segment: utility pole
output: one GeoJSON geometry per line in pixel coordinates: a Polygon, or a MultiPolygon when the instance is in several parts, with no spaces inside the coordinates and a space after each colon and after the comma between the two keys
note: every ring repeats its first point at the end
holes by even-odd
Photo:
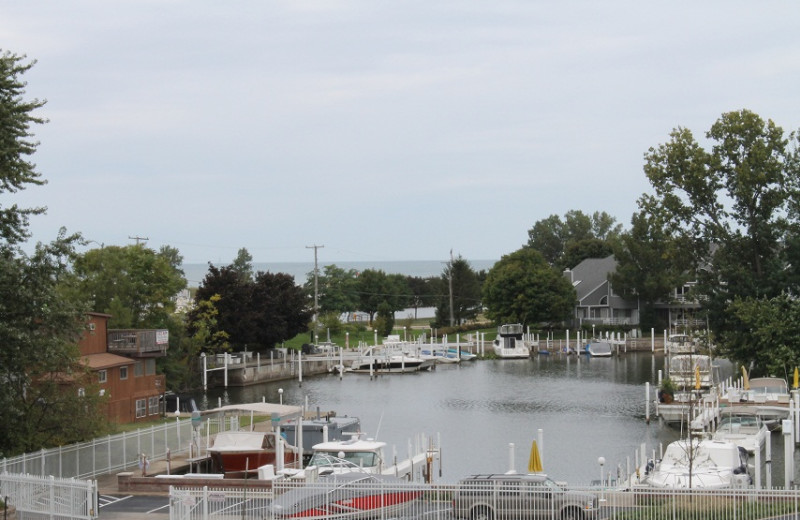
{"type": "Polygon", "coordinates": [[[453,264],[453,253],[451,248],[450,253],[450,260],[448,268],[449,290],[449,297],[450,319],[450,327],[454,327],[454,320],[453,297],[453,289],[452,282],[453,276],[452,272],[453,264]]]}
{"type": "Polygon", "coordinates": [[[127,237],[131,240],[135,240],[136,241],[136,245],[139,245],[140,241],[146,241],[150,239],[148,237],[132,236],[127,237]]]}
{"type": "Polygon", "coordinates": [[[316,245],[311,246],[305,246],[309,249],[314,249],[314,315],[313,319],[315,328],[315,333],[317,328],[318,308],[318,248],[324,248],[324,245],[316,245]]]}

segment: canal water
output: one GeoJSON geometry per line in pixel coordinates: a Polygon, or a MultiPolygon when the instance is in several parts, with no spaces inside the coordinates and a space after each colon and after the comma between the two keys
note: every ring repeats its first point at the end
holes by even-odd
{"type": "MultiPolygon", "coordinates": [[[[592,358],[584,356],[542,355],[530,360],[481,360],[452,365],[438,365],[433,372],[384,375],[371,379],[368,374],[323,375],[303,378],[302,385],[295,379],[241,388],[213,389],[195,396],[200,408],[214,408],[221,399],[223,404],[262,401],[299,405],[308,404],[310,410],[330,411],[359,418],[364,433],[383,441],[396,449],[399,458],[408,454],[408,440],[421,433],[441,440],[442,449],[440,482],[451,483],[468,474],[508,471],[512,465],[510,443],[514,445],[513,465],[517,471],[526,472],[531,445],[542,429],[544,442],[539,446],[545,473],[576,486],[600,479],[599,456],[605,459],[604,474],[622,472],[635,461],[635,453],[644,442],[649,453],[679,438],[682,433],[678,429],[660,424],[657,418],[645,421],[645,382],[653,385],[664,366],[664,357],[662,353],[636,352],[605,358],[592,358]]],[[[780,433],[772,433],[773,485],[783,485],[783,440],[780,433]]],[[[733,372],[731,363],[717,359],[723,379],[733,372]]]]}

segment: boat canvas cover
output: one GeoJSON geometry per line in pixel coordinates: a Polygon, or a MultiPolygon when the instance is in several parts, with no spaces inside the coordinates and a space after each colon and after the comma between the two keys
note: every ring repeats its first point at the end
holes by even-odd
{"type": "Polygon", "coordinates": [[[215,437],[212,451],[242,451],[259,450],[264,449],[264,442],[265,432],[220,432],[215,437]]]}
{"type": "Polygon", "coordinates": [[[282,421],[295,418],[302,417],[303,407],[269,403],[257,402],[253,403],[233,404],[203,411],[202,415],[211,415],[215,414],[226,415],[247,415],[251,414],[258,415],[268,415],[272,417],[280,417],[282,421]]]}

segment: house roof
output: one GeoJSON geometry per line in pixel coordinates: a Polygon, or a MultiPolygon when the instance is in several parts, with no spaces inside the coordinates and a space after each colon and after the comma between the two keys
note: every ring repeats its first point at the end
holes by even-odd
{"type": "Polygon", "coordinates": [[[96,353],[98,354],[93,354],[81,356],[81,362],[93,370],[105,369],[120,366],[132,365],[136,362],[133,359],[109,353],[96,353]]]}
{"type": "Polygon", "coordinates": [[[612,254],[605,258],[590,258],[584,260],[572,269],[570,276],[579,302],[583,300],[599,288],[608,282],[608,275],[616,269],[616,262],[612,254]]]}

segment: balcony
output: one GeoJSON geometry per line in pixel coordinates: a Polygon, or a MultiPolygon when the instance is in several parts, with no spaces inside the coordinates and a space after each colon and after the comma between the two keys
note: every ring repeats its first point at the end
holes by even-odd
{"type": "Polygon", "coordinates": [[[113,329],[108,331],[108,352],[133,357],[162,357],[166,355],[166,351],[168,347],[168,331],[164,329],[113,329]]]}

